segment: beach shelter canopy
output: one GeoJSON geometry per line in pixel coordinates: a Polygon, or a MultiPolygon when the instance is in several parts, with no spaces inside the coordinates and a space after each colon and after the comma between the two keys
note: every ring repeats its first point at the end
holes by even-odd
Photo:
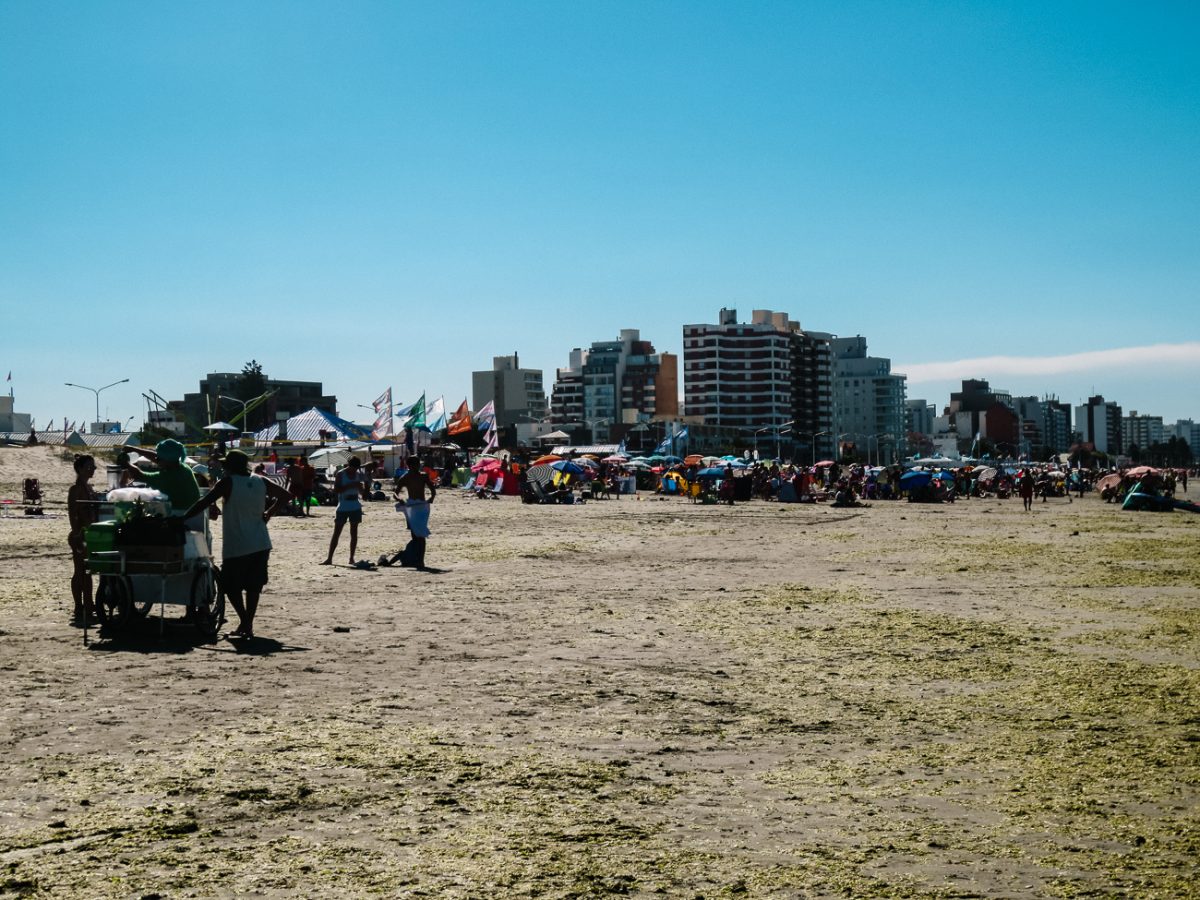
{"type": "Polygon", "coordinates": [[[204,430],[219,432],[237,432],[241,431],[238,427],[223,421],[220,421],[204,426],[204,430]]]}
{"type": "Polygon", "coordinates": [[[564,441],[570,439],[570,435],[560,430],[557,430],[538,437],[539,440],[548,441],[564,441]]]}
{"type": "MultiPolygon", "coordinates": [[[[286,432],[288,440],[296,442],[320,441],[322,430],[327,436],[332,434],[336,440],[361,440],[369,437],[369,430],[315,407],[305,412],[287,419],[286,432]]],[[[277,423],[255,433],[255,443],[265,443],[279,439],[280,425],[277,423]]]]}

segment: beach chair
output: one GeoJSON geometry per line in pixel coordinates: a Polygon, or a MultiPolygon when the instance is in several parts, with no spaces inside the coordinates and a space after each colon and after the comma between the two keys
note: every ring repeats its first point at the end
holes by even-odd
{"type": "Polygon", "coordinates": [[[42,515],[44,511],[42,505],[44,496],[38,479],[32,477],[23,479],[23,499],[24,511],[26,515],[42,515]]]}

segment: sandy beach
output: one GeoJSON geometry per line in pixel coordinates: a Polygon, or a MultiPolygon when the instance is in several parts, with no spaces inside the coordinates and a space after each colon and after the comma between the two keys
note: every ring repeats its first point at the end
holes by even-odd
{"type": "MultiPolygon", "coordinates": [[[[21,477],[38,475],[49,497],[46,516],[0,518],[0,897],[399,896],[459,897],[712,896],[1194,896],[1200,894],[1200,515],[1126,513],[1093,497],[1022,507],[1019,498],[938,504],[880,503],[858,510],[757,502],[722,508],[644,495],[565,507],[437,494],[426,571],[348,569],[346,535],[334,567],[321,567],[334,513],[272,520],[271,575],[252,642],[204,644],[188,626],[151,623],[129,638],[84,642],[71,617],[65,500],[72,469],[59,450],[0,448],[0,496],[19,498],[21,477]]],[[[371,560],[404,544],[404,521],[387,502],[368,505],[359,554],[371,560]]]]}

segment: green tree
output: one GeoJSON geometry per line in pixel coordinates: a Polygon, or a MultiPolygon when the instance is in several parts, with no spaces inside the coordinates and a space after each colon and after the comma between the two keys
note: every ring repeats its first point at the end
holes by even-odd
{"type": "MultiPolygon", "coordinates": [[[[252,358],[243,368],[241,372],[234,381],[232,387],[232,396],[244,401],[251,401],[266,392],[267,378],[263,371],[261,364],[252,358]]],[[[262,407],[248,412],[242,425],[243,429],[249,430],[253,427],[252,422],[259,423],[264,419],[262,407]]]]}

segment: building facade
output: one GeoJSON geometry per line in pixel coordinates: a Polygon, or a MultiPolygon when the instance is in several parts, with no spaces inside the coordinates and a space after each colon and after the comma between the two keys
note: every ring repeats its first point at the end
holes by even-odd
{"type": "Polygon", "coordinates": [[[865,458],[886,463],[893,463],[902,455],[906,434],[906,376],[891,373],[891,359],[867,356],[867,339],[861,335],[852,337],[831,337],[830,346],[833,368],[833,430],[840,436],[853,440],[865,458]]]}
{"type": "Polygon", "coordinates": [[[675,354],[658,353],[651,342],[642,340],[638,329],[624,329],[616,340],[595,342],[588,349],[576,348],[571,351],[568,367],[557,369],[550,405],[550,417],[557,427],[593,443],[606,442],[615,430],[660,418],[675,418],[678,414],[678,363],[675,354]]]}
{"type": "Polygon", "coordinates": [[[697,417],[709,424],[742,429],[747,435],[788,431],[793,451],[805,456],[814,451],[819,457],[831,454],[833,445],[832,372],[828,335],[803,331],[786,313],[754,309],[749,323],[738,323],[736,309],[721,309],[716,324],[690,324],[683,327],[685,412],[688,417],[697,417]]]}
{"type": "Polygon", "coordinates": [[[545,419],[548,413],[542,369],[520,368],[518,353],[514,352],[511,356],[494,356],[492,370],[473,371],[472,376],[472,405],[475,410],[482,409],[489,401],[494,404],[496,426],[501,428],[545,419]]]}
{"type": "Polygon", "coordinates": [[[1156,444],[1163,444],[1166,439],[1163,420],[1161,416],[1141,415],[1134,409],[1128,416],[1124,416],[1121,421],[1123,446],[1126,453],[1135,445],[1143,451],[1156,444]]]}
{"type": "Polygon", "coordinates": [[[1118,404],[1104,400],[1103,396],[1097,395],[1089,398],[1087,402],[1075,408],[1076,429],[1083,443],[1091,443],[1097,452],[1113,455],[1121,455],[1124,451],[1122,436],[1122,410],[1118,404]]]}
{"type": "Polygon", "coordinates": [[[245,431],[269,426],[314,408],[337,415],[337,398],[333,395],[324,395],[322,382],[265,379],[265,390],[269,395],[244,417],[249,423],[242,421],[243,404],[235,399],[241,373],[210,373],[200,381],[198,392],[185,394],[181,403],[171,402],[166,407],[176,410],[176,418],[184,423],[187,434],[192,437],[203,436],[203,426],[217,420],[227,421],[238,418],[245,431]]]}

